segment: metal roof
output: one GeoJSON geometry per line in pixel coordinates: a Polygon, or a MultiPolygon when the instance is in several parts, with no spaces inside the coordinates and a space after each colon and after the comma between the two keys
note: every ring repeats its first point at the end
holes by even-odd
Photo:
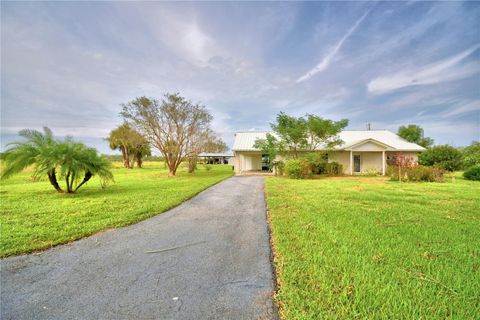
{"type": "MultiPolygon", "coordinates": [[[[374,140],[391,147],[393,150],[404,151],[424,151],[425,149],[417,144],[409,142],[400,137],[396,134],[387,130],[345,130],[339,133],[339,138],[345,142],[334,149],[342,150],[368,140],[374,140]]],[[[243,132],[238,132],[235,134],[235,138],[232,150],[235,151],[256,151],[258,150],[252,147],[257,139],[266,139],[267,131],[247,131],[243,132]]]]}
{"type": "Polygon", "coordinates": [[[233,152],[228,152],[224,153],[201,153],[197,156],[202,157],[233,157],[233,152]]]}

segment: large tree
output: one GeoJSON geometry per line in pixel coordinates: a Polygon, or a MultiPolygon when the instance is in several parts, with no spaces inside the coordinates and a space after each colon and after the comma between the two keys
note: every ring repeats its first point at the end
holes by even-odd
{"type": "Polygon", "coordinates": [[[57,179],[65,179],[66,192],[70,193],[74,193],[95,175],[99,177],[103,186],[108,180],[113,180],[113,176],[109,169],[111,164],[105,157],[99,156],[96,149],[87,147],[83,143],[77,142],[69,138],[62,141],[54,138],[51,130],[45,127],[43,133],[35,130],[23,130],[18,133],[25,140],[9,144],[9,148],[3,153],[3,159],[6,163],[2,174],[2,178],[7,178],[19,172],[28,167],[33,165],[34,171],[34,176],[47,175],[52,186],[59,192],[64,192],[57,179]]]}
{"type": "Polygon", "coordinates": [[[206,151],[207,141],[212,137],[213,133],[210,127],[213,118],[204,105],[195,104],[176,93],[177,94],[165,94],[164,98],[161,102],[153,98],[141,97],[122,105],[122,110],[121,115],[142,133],[157,150],[162,154],[168,167],[170,176],[175,176],[178,168],[182,162],[189,159],[193,159],[200,153],[206,151]]]}
{"type": "Polygon", "coordinates": [[[398,130],[398,135],[404,139],[410,142],[415,143],[426,148],[427,148],[433,145],[434,141],[433,139],[424,136],[424,130],[420,126],[413,124],[411,124],[407,126],[400,126],[398,130]]]}
{"type": "MultiPolygon", "coordinates": [[[[337,136],[348,124],[348,120],[344,119],[337,121],[328,120],[312,114],[308,114],[304,117],[296,117],[287,115],[282,112],[277,115],[275,123],[271,124],[271,128],[278,139],[271,139],[262,145],[271,149],[271,143],[277,143],[277,149],[288,153],[293,159],[297,159],[300,151],[314,151],[320,148],[325,149],[330,149],[343,142],[337,136]]],[[[257,146],[262,146],[261,140],[257,146]]]]}
{"type": "Polygon", "coordinates": [[[143,157],[150,155],[150,146],[148,141],[142,134],[135,130],[127,123],[124,123],[117,128],[111,131],[110,135],[106,139],[109,143],[111,149],[117,149],[121,151],[124,165],[125,168],[133,168],[135,160],[137,163],[137,167],[142,168],[142,161],[143,157]]]}
{"type": "Polygon", "coordinates": [[[446,145],[439,145],[428,149],[420,154],[418,158],[419,164],[427,166],[433,166],[441,168],[448,171],[454,171],[460,169],[462,164],[462,153],[456,148],[452,146],[446,145]]]}
{"type": "Polygon", "coordinates": [[[463,149],[462,154],[463,152],[463,167],[466,169],[471,167],[475,165],[480,165],[480,141],[473,141],[470,146],[467,147],[463,149]]]}

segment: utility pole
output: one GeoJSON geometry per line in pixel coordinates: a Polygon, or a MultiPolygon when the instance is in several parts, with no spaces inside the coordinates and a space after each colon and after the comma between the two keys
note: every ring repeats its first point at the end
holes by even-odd
{"type": "Polygon", "coordinates": [[[371,122],[367,123],[367,130],[370,131],[371,129],[371,123],[369,123],[371,122]]]}

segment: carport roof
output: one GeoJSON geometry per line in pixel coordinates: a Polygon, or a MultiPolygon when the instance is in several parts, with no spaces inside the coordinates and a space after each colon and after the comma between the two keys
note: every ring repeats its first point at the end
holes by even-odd
{"type": "MultiPolygon", "coordinates": [[[[374,140],[388,146],[393,150],[402,151],[424,151],[424,148],[417,144],[409,142],[400,137],[396,134],[388,130],[344,130],[339,135],[340,139],[345,143],[335,148],[339,151],[367,140],[374,140]]],[[[236,132],[234,143],[232,150],[235,151],[259,151],[253,147],[253,145],[257,139],[266,139],[267,131],[245,131],[241,132],[236,132]]]]}

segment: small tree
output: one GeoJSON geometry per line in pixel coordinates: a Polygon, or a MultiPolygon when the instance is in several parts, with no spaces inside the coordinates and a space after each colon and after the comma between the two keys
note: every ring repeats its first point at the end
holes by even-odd
{"type": "Polygon", "coordinates": [[[155,99],[150,99],[145,97],[141,97],[122,105],[122,110],[121,115],[141,132],[149,141],[164,157],[169,170],[169,175],[174,177],[180,164],[187,159],[194,159],[202,150],[207,138],[211,136],[211,132],[210,125],[213,118],[204,106],[198,104],[194,104],[178,94],[166,94],[161,102],[155,99]]]}
{"type": "Polygon", "coordinates": [[[279,140],[275,138],[272,134],[267,133],[266,135],[266,139],[257,139],[255,142],[253,147],[257,149],[261,150],[262,154],[267,154],[269,159],[268,164],[269,170],[272,172],[275,159],[279,153],[283,150],[283,146],[279,140]]]}
{"type": "Polygon", "coordinates": [[[315,115],[307,114],[306,118],[289,116],[282,112],[276,117],[276,123],[271,124],[272,129],[278,137],[278,142],[281,142],[281,146],[284,151],[290,154],[293,159],[298,159],[299,151],[314,151],[320,148],[325,149],[330,149],[342,143],[338,135],[348,124],[348,120],[344,119],[336,122],[331,120],[325,119],[315,115]]]}
{"type": "Polygon", "coordinates": [[[478,141],[473,141],[470,146],[467,147],[463,149],[463,168],[465,168],[466,169],[476,165],[480,165],[480,142],[478,141]]]}
{"type": "Polygon", "coordinates": [[[407,126],[400,126],[398,130],[398,135],[406,140],[410,142],[415,143],[426,148],[431,147],[429,146],[433,145],[434,140],[430,138],[426,137],[424,137],[424,130],[420,126],[413,124],[411,124],[407,126]]]}
{"type": "Polygon", "coordinates": [[[431,166],[435,166],[443,169],[449,171],[454,171],[460,169],[462,164],[462,154],[459,150],[454,147],[447,145],[440,145],[428,149],[420,154],[418,160],[421,165],[431,166]]]}
{"type": "Polygon", "coordinates": [[[406,156],[402,154],[398,154],[394,156],[393,161],[394,165],[398,170],[399,182],[401,183],[404,177],[407,170],[408,169],[416,165],[416,163],[412,157],[406,156]]]}
{"type": "Polygon", "coordinates": [[[113,180],[113,176],[109,169],[111,164],[105,157],[99,156],[96,149],[87,147],[82,143],[73,141],[70,137],[62,141],[53,138],[51,130],[45,127],[44,133],[34,130],[22,130],[18,134],[26,140],[9,144],[10,147],[4,152],[3,159],[5,162],[5,167],[1,178],[7,178],[15,174],[20,172],[27,167],[33,165],[34,167],[34,176],[38,177],[42,175],[47,175],[51,184],[59,192],[64,192],[57,179],[60,178],[65,178],[66,189],[68,193],[74,193],[95,175],[99,177],[103,187],[108,181],[113,180]]]}
{"type": "Polygon", "coordinates": [[[137,167],[142,168],[142,158],[151,154],[150,151],[150,146],[146,138],[142,134],[135,130],[127,123],[124,123],[117,128],[111,131],[110,135],[106,139],[109,143],[111,149],[117,149],[121,151],[124,165],[125,168],[133,168],[135,160],[137,163],[137,167]]]}
{"type": "Polygon", "coordinates": [[[298,118],[291,116],[289,116],[282,112],[280,112],[276,118],[276,123],[271,124],[271,128],[277,135],[282,142],[285,147],[285,151],[289,152],[293,159],[298,159],[298,151],[303,150],[307,147],[308,141],[307,124],[304,118],[298,118]]]}

